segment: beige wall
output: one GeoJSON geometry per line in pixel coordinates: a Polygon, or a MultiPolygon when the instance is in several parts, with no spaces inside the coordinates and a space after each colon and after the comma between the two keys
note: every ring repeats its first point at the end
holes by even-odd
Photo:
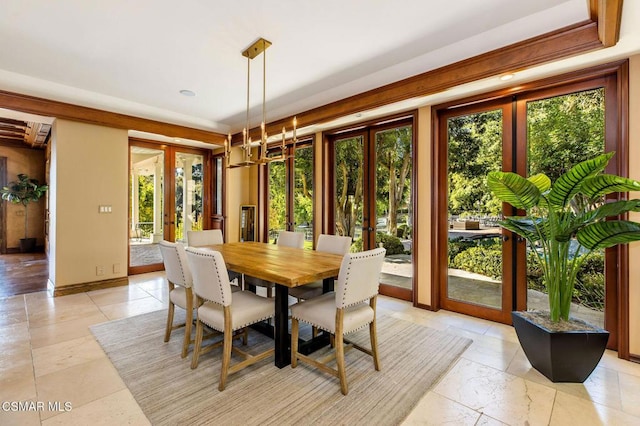
{"type": "MultiPolygon", "coordinates": [[[[235,242],[239,241],[239,218],[241,205],[258,205],[258,168],[262,166],[254,166],[252,167],[242,167],[226,169],[226,201],[225,236],[227,242],[235,242]]],[[[240,147],[232,147],[231,161],[233,162],[242,157],[240,147]]],[[[260,212],[256,212],[258,217],[259,227],[261,219],[260,212]]],[[[258,154],[254,153],[254,158],[258,154]]],[[[259,228],[255,228],[257,233],[259,228]]]]}
{"type": "MultiPolygon", "coordinates": [[[[630,177],[640,181],[640,65],[640,54],[630,58],[629,86],[630,92],[629,112],[630,116],[629,125],[629,169],[630,177]]],[[[640,242],[636,242],[629,245],[629,307],[630,312],[629,319],[629,333],[630,353],[640,356],[640,242]]],[[[640,213],[632,213],[630,216],[631,220],[640,221],[640,213]]],[[[630,193],[631,198],[640,198],[640,193],[630,193]]]]}
{"type": "Polygon", "coordinates": [[[127,273],[128,171],[128,136],[126,130],[109,128],[64,120],[56,120],[53,125],[51,163],[51,196],[50,215],[51,219],[50,274],[50,284],[56,287],[126,277],[127,273]],[[112,213],[99,213],[99,205],[111,206],[112,213]],[[104,275],[97,275],[97,266],[104,267],[104,275]]]}
{"type": "MultiPolygon", "coordinates": [[[[0,157],[7,157],[7,183],[17,180],[17,175],[21,173],[38,180],[41,184],[45,184],[45,151],[27,148],[13,148],[0,146],[0,157]]],[[[25,228],[24,207],[20,204],[14,204],[6,202],[7,230],[7,249],[19,249],[19,240],[25,237],[25,228]]],[[[28,208],[28,237],[37,239],[37,246],[44,246],[44,224],[45,198],[41,198],[37,203],[29,203],[28,208]]]]}
{"type": "Polygon", "coordinates": [[[431,162],[432,143],[431,136],[431,106],[419,108],[418,115],[417,155],[416,164],[417,171],[416,198],[418,212],[416,222],[419,234],[414,235],[419,258],[413,260],[416,264],[417,278],[416,284],[417,288],[417,304],[431,306],[431,300],[431,195],[433,191],[431,175],[432,171],[431,162]]]}

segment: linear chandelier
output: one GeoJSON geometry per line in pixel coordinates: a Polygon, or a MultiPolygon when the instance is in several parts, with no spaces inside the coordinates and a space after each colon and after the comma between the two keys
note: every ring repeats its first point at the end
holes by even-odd
{"type": "MultiPolygon", "coordinates": [[[[246,125],[242,132],[243,136],[243,140],[241,148],[242,154],[242,161],[235,163],[231,163],[231,142],[232,138],[230,133],[224,143],[225,150],[224,153],[227,167],[231,168],[238,167],[244,167],[278,161],[282,161],[286,159],[286,130],[284,126],[282,130],[281,152],[279,156],[273,156],[269,157],[267,154],[267,141],[268,137],[266,129],[266,50],[272,43],[262,38],[260,38],[245,50],[241,54],[247,58],[247,92],[246,115],[246,125]],[[251,61],[262,53],[263,62],[262,109],[261,136],[259,144],[253,143],[250,134],[249,112],[250,106],[250,67],[251,61]],[[255,146],[260,146],[260,158],[257,160],[252,160],[252,148],[255,146]]],[[[297,120],[294,116],[292,138],[294,149],[297,141],[296,133],[297,127],[297,120]]]]}

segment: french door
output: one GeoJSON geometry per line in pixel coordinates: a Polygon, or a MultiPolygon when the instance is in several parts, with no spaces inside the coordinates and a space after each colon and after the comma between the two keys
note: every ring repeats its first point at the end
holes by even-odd
{"type": "MultiPolygon", "coordinates": [[[[502,216],[519,214],[509,205],[500,203],[486,186],[486,175],[493,170],[512,171],[524,176],[545,172],[553,181],[574,165],[604,152],[617,151],[619,158],[609,164],[608,173],[625,174],[624,148],[616,124],[619,105],[617,100],[615,76],[607,76],[528,92],[520,95],[458,107],[448,106],[437,110],[438,145],[436,149],[437,165],[436,188],[445,188],[437,192],[436,204],[438,257],[436,262],[439,296],[437,302],[442,308],[509,324],[511,310],[548,309],[548,301],[540,271],[534,260],[536,248],[528,246],[522,238],[498,226],[497,222],[502,216]]],[[[620,249],[614,248],[592,255],[579,272],[572,315],[605,328],[611,332],[610,347],[617,345],[618,294],[620,249]]]]}
{"type": "MultiPolygon", "coordinates": [[[[267,164],[266,171],[268,176],[266,212],[267,222],[265,229],[266,235],[263,241],[272,242],[276,239],[278,232],[283,230],[301,232],[305,234],[305,248],[312,249],[314,244],[313,237],[314,216],[313,207],[313,163],[313,140],[298,141],[294,147],[292,143],[286,146],[283,161],[275,161],[267,164]]],[[[280,147],[269,149],[268,156],[282,156],[282,151],[280,147]]]]}
{"type": "Polygon", "coordinates": [[[407,300],[413,300],[413,186],[413,117],[331,135],[328,140],[332,179],[327,182],[330,205],[329,212],[329,233],[353,237],[352,251],[360,251],[382,246],[386,248],[387,252],[381,276],[380,293],[407,300]]]}
{"type": "Polygon", "coordinates": [[[131,142],[130,147],[130,208],[129,231],[129,274],[135,274],[163,269],[163,264],[158,244],[161,240],[186,242],[187,231],[206,229],[209,225],[209,214],[204,195],[207,191],[207,179],[211,180],[207,167],[208,151],[177,146],[157,145],[141,142],[131,142]]]}

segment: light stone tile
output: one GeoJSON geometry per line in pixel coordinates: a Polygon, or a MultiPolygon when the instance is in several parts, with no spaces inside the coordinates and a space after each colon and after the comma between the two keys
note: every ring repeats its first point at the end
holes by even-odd
{"type": "Polygon", "coordinates": [[[552,386],[561,392],[598,403],[616,409],[622,409],[622,403],[618,373],[612,370],[600,367],[597,367],[585,381],[584,383],[552,383],[552,386]]]}
{"type": "Polygon", "coordinates": [[[108,321],[108,318],[102,312],[98,312],[82,318],[51,324],[40,327],[31,328],[31,344],[34,349],[90,335],[89,326],[108,321]]]}
{"type": "Polygon", "coordinates": [[[493,323],[489,321],[477,318],[475,318],[452,312],[444,311],[438,319],[438,320],[447,324],[452,327],[458,328],[480,334],[485,334],[493,323]]]}
{"type": "Polygon", "coordinates": [[[532,367],[521,348],[516,355],[506,371],[510,374],[516,375],[530,381],[538,383],[581,398],[589,400],[618,409],[621,409],[621,397],[618,379],[618,373],[612,370],[600,367],[597,367],[591,375],[586,379],[584,383],[553,383],[542,374],[532,367]]]}
{"type": "Polygon", "coordinates": [[[42,421],[42,426],[83,426],[87,425],[98,426],[124,425],[139,426],[146,426],[150,424],[129,391],[125,389],[94,401],[79,407],[75,407],[70,411],[42,421]]]}
{"type": "Polygon", "coordinates": [[[437,394],[433,392],[428,392],[419,402],[414,409],[402,424],[406,426],[421,425],[458,425],[462,426],[467,425],[474,426],[480,417],[480,413],[437,394]]]}
{"type": "Polygon", "coordinates": [[[168,284],[164,275],[163,276],[151,279],[144,281],[140,281],[134,282],[133,276],[129,277],[129,286],[135,286],[145,291],[156,290],[164,288],[168,288],[168,284]]]}
{"type": "Polygon", "coordinates": [[[0,402],[9,401],[22,401],[36,398],[37,394],[35,381],[33,372],[33,368],[29,357],[29,362],[5,367],[0,373],[0,402]]]}
{"type": "Polygon", "coordinates": [[[109,320],[119,319],[167,308],[164,303],[149,295],[149,297],[126,302],[103,306],[100,308],[109,320]]]}
{"type": "Polygon", "coordinates": [[[487,336],[509,341],[515,343],[519,343],[517,335],[514,328],[508,325],[497,323],[495,323],[490,326],[485,334],[487,336]]]}
{"type": "Polygon", "coordinates": [[[47,346],[33,350],[33,361],[36,378],[48,374],[69,368],[76,365],[99,359],[106,359],[106,355],[100,346],[91,335],[47,346]]]}
{"type": "Polygon", "coordinates": [[[22,306],[13,307],[10,309],[4,309],[0,310],[0,327],[5,327],[25,322],[27,321],[27,314],[24,305],[22,306]]]}
{"type": "Polygon", "coordinates": [[[438,330],[443,331],[447,330],[450,326],[446,323],[438,320],[438,318],[435,318],[418,314],[412,311],[408,311],[404,312],[396,312],[389,314],[394,318],[403,320],[428,327],[438,330]]]}
{"type": "Polygon", "coordinates": [[[493,368],[461,358],[456,364],[435,387],[435,392],[500,421],[510,424],[547,424],[550,418],[554,398],[555,390],[503,372],[493,368]]]}
{"type": "Polygon", "coordinates": [[[640,363],[632,362],[618,358],[618,353],[610,350],[606,350],[602,358],[599,363],[599,367],[600,366],[614,370],[620,372],[631,375],[640,376],[640,363]]]}
{"type": "Polygon", "coordinates": [[[16,295],[18,296],[13,296],[2,298],[0,298],[0,312],[9,311],[19,309],[24,309],[25,303],[24,295],[16,295]]]}
{"type": "Polygon", "coordinates": [[[168,306],[169,298],[169,292],[168,288],[161,288],[157,289],[150,289],[146,290],[147,293],[153,297],[164,303],[168,306]]]}
{"type": "Polygon", "coordinates": [[[91,303],[92,304],[87,304],[60,306],[50,306],[49,308],[36,311],[29,311],[29,319],[30,327],[40,327],[56,323],[79,319],[95,314],[99,313],[100,309],[95,304],[91,303]]]}
{"type": "Polygon", "coordinates": [[[618,373],[619,379],[621,399],[622,409],[625,412],[640,418],[640,377],[623,373],[618,373]]]}
{"type": "MultiPolygon", "coordinates": [[[[73,410],[86,404],[127,388],[108,358],[103,358],[72,366],[67,369],[58,371],[35,378],[38,389],[38,397],[43,401],[59,401],[63,407],[65,403],[70,403],[73,410]],[[68,379],[73,376],[73,380],[68,379]]],[[[41,414],[42,420],[61,414],[56,411],[43,411],[41,414]]]]}
{"type": "Polygon", "coordinates": [[[0,348],[4,349],[15,343],[29,341],[29,325],[27,321],[17,323],[0,327],[0,348]]]}
{"type": "Polygon", "coordinates": [[[149,297],[150,294],[137,286],[122,286],[92,291],[87,293],[93,302],[98,306],[102,306],[125,302],[142,298],[149,297]]]}
{"type": "Polygon", "coordinates": [[[94,305],[92,301],[86,293],[81,293],[55,297],[51,297],[47,294],[37,293],[35,297],[27,297],[26,302],[27,310],[30,316],[34,313],[37,313],[46,310],[69,307],[88,306],[94,305]]]}
{"type": "Polygon", "coordinates": [[[493,338],[492,337],[482,336],[483,338],[475,338],[472,343],[460,357],[491,367],[504,371],[507,369],[519,348],[519,345],[511,342],[493,338]]]}
{"type": "Polygon", "coordinates": [[[640,424],[640,417],[636,417],[618,410],[558,391],[554,404],[550,424],[552,426],[578,425],[585,426],[616,425],[616,426],[635,425],[640,424]]]}
{"type": "Polygon", "coordinates": [[[476,424],[476,426],[502,426],[507,424],[483,414],[480,418],[476,424]]]}
{"type": "Polygon", "coordinates": [[[30,343],[27,339],[22,341],[14,342],[7,345],[3,345],[2,349],[0,352],[0,371],[3,371],[4,368],[8,368],[17,363],[31,362],[31,350],[30,343]]]}
{"type": "MultiPolygon", "coordinates": [[[[41,425],[39,412],[35,411],[6,411],[0,410],[0,425],[7,426],[39,426],[41,425]]],[[[34,397],[31,400],[35,401],[34,397]]]]}

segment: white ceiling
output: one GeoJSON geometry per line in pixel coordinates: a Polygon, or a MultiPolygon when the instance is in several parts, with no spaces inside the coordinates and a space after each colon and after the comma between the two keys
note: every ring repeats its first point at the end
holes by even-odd
{"type": "MultiPolygon", "coordinates": [[[[267,51],[267,120],[271,121],[322,105],[460,60],[588,19],[588,0],[315,0],[233,0],[134,0],[89,1],[85,0],[2,0],[0,18],[0,89],[224,133],[240,131],[244,125],[246,102],[246,60],[240,53],[260,36],[274,43],[267,51]],[[185,97],[178,92],[182,89],[194,90],[196,97],[185,97]]],[[[627,47],[607,49],[609,57],[640,49],[639,32],[628,23],[627,9],[633,9],[632,16],[638,19],[638,0],[631,0],[624,3],[622,35],[627,47]]],[[[259,124],[262,83],[262,59],[252,61],[252,126],[259,124]]],[[[604,60],[601,55],[591,56],[591,61],[604,60]]]]}

